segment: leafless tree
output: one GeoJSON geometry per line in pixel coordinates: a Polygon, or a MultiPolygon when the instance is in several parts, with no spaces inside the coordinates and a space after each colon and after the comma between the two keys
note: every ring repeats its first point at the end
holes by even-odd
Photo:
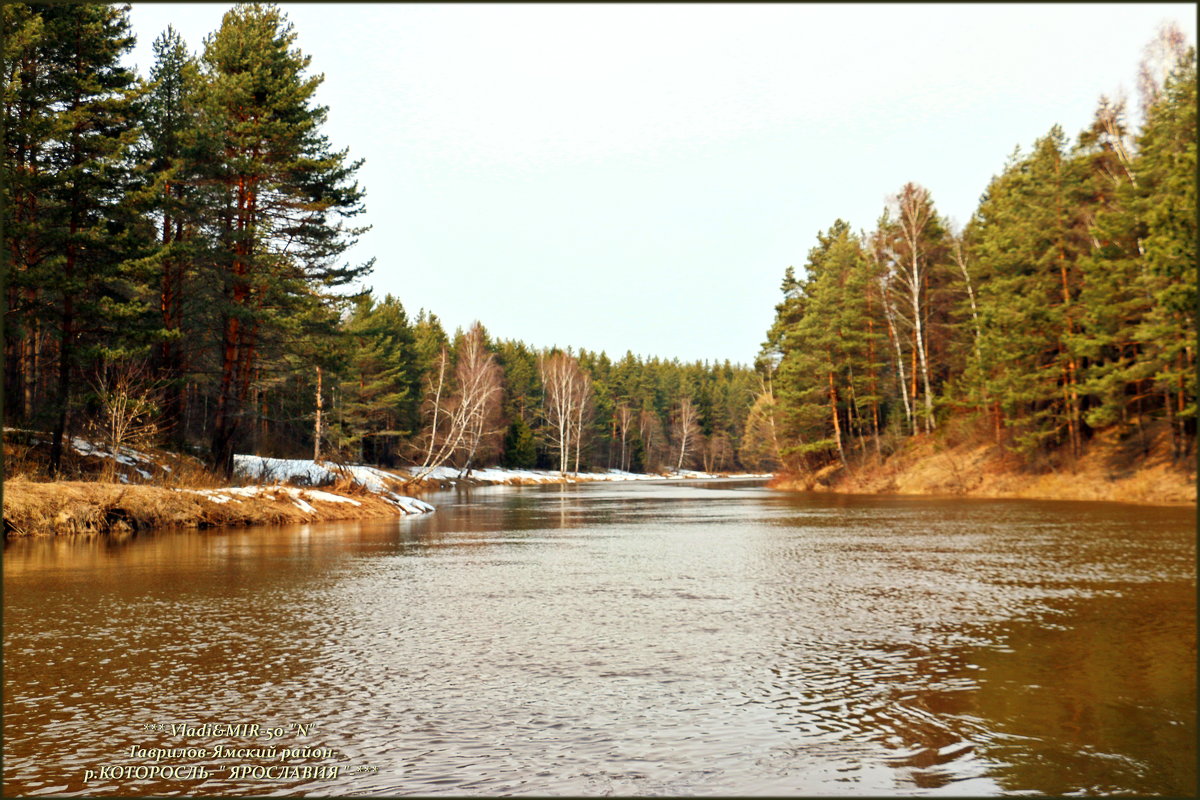
{"type": "Polygon", "coordinates": [[[499,420],[502,391],[502,371],[493,354],[487,351],[483,341],[483,328],[477,321],[461,339],[451,381],[448,349],[443,346],[438,358],[436,375],[431,377],[427,389],[425,416],[429,421],[422,435],[424,460],[413,480],[420,480],[453,458],[460,468],[460,476],[468,475],[473,465],[502,430],[499,420]]]}
{"type": "Polygon", "coordinates": [[[547,424],[546,430],[551,446],[559,452],[560,473],[566,474],[573,458],[575,473],[579,471],[585,426],[591,411],[591,379],[580,367],[577,359],[569,354],[558,351],[539,358],[539,368],[545,393],[542,413],[547,424]]]}
{"type": "Polygon", "coordinates": [[[781,465],[782,461],[778,436],[777,415],[777,403],[770,389],[765,387],[753,404],[747,418],[739,454],[743,465],[760,470],[775,470],[781,465]]]}
{"type": "Polygon", "coordinates": [[[1114,174],[1105,160],[1098,163],[1114,184],[1126,180],[1136,187],[1137,181],[1133,166],[1134,141],[1125,121],[1126,100],[1120,94],[1114,101],[1103,94],[1100,99],[1093,128],[1100,145],[1111,148],[1121,169],[1122,175],[1114,174]]]}
{"type": "Polygon", "coordinates": [[[633,410],[628,404],[620,402],[614,411],[614,420],[620,439],[620,469],[628,471],[629,467],[629,454],[627,446],[628,435],[635,419],[635,414],[633,410]]]}
{"type": "Polygon", "coordinates": [[[732,467],[733,455],[733,449],[729,435],[724,431],[715,431],[704,443],[703,469],[707,472],[718,472],[727,471],[732,467]]]}
{"type": "Polygon", "coordinates": [[[879,287],[881,302],[888,328],[889,340],[893,346],[899,391],[909,429],[915,432],[915,423],[908,392],[903,350],[898,328],[898,315],[892,299],[895,272],[888,257],[885,231],[889,224],[889,218],[886,212],[871,240],[871,246],[867,251],[875,266],[875,273],[879,287]]]}
{"type": "Polygon", "coordinates": [[[500,409],[503,392],[503,372],[494,355],[486,350],[482,325],[476,321],[465,336],[460,346],[456,367],[456,380],[462,400],[461,406],[469,411],[463,420],[464,431],[462,444],[457,455],[461,471],[460,476],[467,476],[477,460],[496,448],[503,429],[500,409]]]}
{"type": "Polygon", "coordinates": [[[658,415],[652,409],[644,407],[637,416],[638,432],[643,448],[643,468],[649,471],[656,471],[660,470],[668,457],[665,446],[661,420],[658,415]]]}
{"type": "Polygon", "coordinates": [[[685,396],[681,398],[672,416],[672,434],[679,453],[676,465],[676,470],[681,470],[686,457],[690,455],[697,449],[698,441],[702,435],[699,424],[699,416],[698,411],[690,397],[685,396]]]}
{"type": "MultiPolygon", "coordinates": [[[[931,267],[931,255],[926,249],[928,234],[936,221],[933,205],[928,189],[909,182],[890,202],[896,216],[895,226],[898,235],[889,243],[883,280],[886,288],[892,289],[898,296],[899,302],[894,304],[885,297],[885,313],[891,326],[896,319],[906,323],[912,335],[914,349],[919,362],[915,367],[921,378],[924,392],[924,421],[926,431],[932,431],[936,426],[933,410],[933,397],[927,353],[925,322],[927,311],[928,280],[931,267]]],[[[916,402],[915,387],[912,401],[916,402]]]]}
{"type": "Polygon", "coordinates": [[[926,231],[934,220],[933,207],[928,190],[909,182],[896,198],[899,209],[899,223],[906,249],[905,260],[897,262],[900,283],[907,290],[924,391],[924,401],[927,431],[937,426],[933,414],[933,396],[930,384],[930,372],[926,350],[926,333],[924,325],[927,277],[930,266],[928,256],[923,247],[926,231]]]}
{"type": "Polygon", "coordinates": [[[98,403],[98,413],[92,424],[99,437],[113,458],[106,459],[104,473],[110,480],[115,470],[116,456],[120,456],[122,448],[152,445],[162,430],[159,419],[162,383],[151,380],[149,368],[145,360],[136,359],[114,360],[103,359],[97,367],[91,385],[98,403]]]}
{"type": "Polygon", "coordinates": [[[321,454],[321,448],[324,431],[323,411],[324,407],[323,398],[323,369],[317,365],[316,370],[316,385],[315,402],[316,406],[314,428],[314,447],[313,462],[319,462],[321,454]]]}
{"type": "Polygon", "coordinates": [[[1143,119],[1160,96],[1167,77],[1182,61],[1187,51],[1187,43],[1186,36],[1174,21],[1163,21],[1154,39],[1145,46],[1138,74],[1138,91],[1143,119]]]}

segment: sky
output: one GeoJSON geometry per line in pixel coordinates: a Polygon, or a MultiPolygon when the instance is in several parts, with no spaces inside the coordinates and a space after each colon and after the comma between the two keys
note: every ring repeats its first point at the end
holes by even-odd
{"type": "MultiPolygon", "coordinates": [[[[423,307],[437,314],[449,332],[479,319],[493,337],[622,354],[751,364],[771,323],[785,267],[802,267],[817,235],[841,217],[857,229],[870,230],[891,197],[909,180],[928,187],[941,214],[962,225],[1016,146],[1026,149],[1058,123],[1072,139],[1089,124],[1100,96],[1125,94],[1136,109],[1136,73],[1144,48],[1167,19],[1196,41],[1195,4],[518,4],[514,5],[281,3],[315,72],[326,77],[315,98],[330,109],[325,131],[334,146],[366,160],[357,177],[366,190],[366,223],[373,226],[345,256],[351,263],[377,259],[368,286],[399,298],[412,317],[423,307]]],[[[128,59],[146,76],[152,63],[151,43],[170,23],[196,53],[232,4],[132,3],[130,18],[138,43],[128,59]]]]}

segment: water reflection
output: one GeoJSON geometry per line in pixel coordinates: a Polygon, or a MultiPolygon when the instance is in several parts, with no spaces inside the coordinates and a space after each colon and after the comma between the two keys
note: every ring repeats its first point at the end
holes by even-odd
{"type": "MultiPolygon", "coordinates": [[[[1167,510],[1146,527],[1144,509],[1107,505],[799,496],[716,483],[506,488],[444,493],[434,515],[347,525],[11,542],[5,549],[5,794],[658,794],[1191,793],[1195,783],[1195,543],[1191,512],[1167,510]],[[155,741],[141,723],[208,720],[317,723],[311,743],[340,750],[343,770],[363,764],[376,769],[331,780],[252,781],[220,774],[202,784],[156,779],[83,784],[83,770],[155,741]]],[[[219,743],[183,737],[171,745],[219,743]]]]}

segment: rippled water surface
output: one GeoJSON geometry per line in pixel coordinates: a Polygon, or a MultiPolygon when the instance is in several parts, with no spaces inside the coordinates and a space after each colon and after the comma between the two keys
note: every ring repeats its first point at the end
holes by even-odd
{"type": "Polygon", "coordinates": [[[437,514],[394,521],[217,532],[166,532],[123,539],[65,537],[9,542],[4,549],[4,795],[57,794],[773,795],[1083,793],[1196,794],[1195,511],[1102,504],[794,495],[743,484],[713,483],[481,489],[433,496],[437,514]],[[259,736],[172,732],[170,724],[260,723],[259,736]],[[135,748],[203,748],[203,756],[154,758],[135,748]],[[209,778],[154,775],[154,767],[207,768],[209,778]],[[217,746],[258,750],[228,758],[211,752],[217,746]],[[280,750],[297,746],[311,751],[280,761],[280,750]],[[235,778],[231,766],[261,769],[235,778]]]}

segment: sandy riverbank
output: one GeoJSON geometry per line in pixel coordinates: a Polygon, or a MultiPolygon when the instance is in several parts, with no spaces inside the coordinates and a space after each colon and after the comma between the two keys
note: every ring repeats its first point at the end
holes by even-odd
{"type": "Polygon", "coordinates": [[[951,447],[931,438],[911,442],[886,459],[869,457],[846,468],[839,464],[811,474],[779,474],[769,485],[774,489],[879,494],[955,495],[974,497],[1126,502],[1150,505],[1196,505],[1197,499],[1195,459],[1184,465],[1174,464],[1165,453],[1162,441],[1152,442],[1147,451],[1131,454],[1112,442],[1094,442],[1080,458],[1036,471],[1022,466],[995,444],[966,443],[951,447]]]}

